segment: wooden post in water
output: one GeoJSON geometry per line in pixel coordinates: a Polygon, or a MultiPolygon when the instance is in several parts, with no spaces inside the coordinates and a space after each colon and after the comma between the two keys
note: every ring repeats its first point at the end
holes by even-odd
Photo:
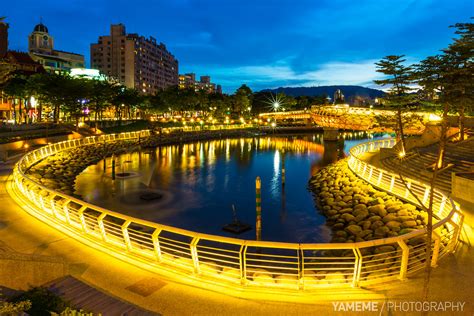
{"type": "Polygon", "coordinates": [[[281,168],[281,179],[282,187],[284,190],[286,179],[285,162],[285,152],[283,149],[282,153],[281,168]]]}
{"type": "Polygon", "coordinates": [[[115,180],[115,157],[113,154],[112,159],[112,180],[115,180]]]}
{"type": "Polygon", "coordinates": [[[257,176],[256,181],[256,240],[259,241],[261,240],[261,181],[259,176],[257,176]]]}
{"type": "Polygon", "coordinates": [[[104,158],[103,167],[103,172],[106,173],[106,146],[105,138],[104,136],[103,147],[103,160],[104,158]]]}

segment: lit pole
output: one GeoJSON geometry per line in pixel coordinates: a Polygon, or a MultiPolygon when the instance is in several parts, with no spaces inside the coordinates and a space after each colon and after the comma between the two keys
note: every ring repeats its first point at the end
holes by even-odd
{"type": "Polygon", "coordinates": [[[256,240],[259,241],[261,240],[261,181],[259,176],[257,176],[256,181],[256,240]]]}

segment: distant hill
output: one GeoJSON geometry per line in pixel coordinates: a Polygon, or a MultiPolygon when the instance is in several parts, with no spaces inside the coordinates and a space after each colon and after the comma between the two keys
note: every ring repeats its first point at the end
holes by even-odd
{"type": "Polygon", "coordinates": [[[261,90],[264,92],[283,93],[287,95],[295,97],[300,96],[315,96],[328,95],[332,99],[336,90],[340,89],[344,95],[346,100],[351,103],[355,96],[359,96],[365,98],[375,99],[377,97],[382,97],[385,93],[380,90],[359,86],[346,85],[338,85],[334,86],[329,86],[307,87],[282,87],[275,89],[269,89],[261,90]]]}

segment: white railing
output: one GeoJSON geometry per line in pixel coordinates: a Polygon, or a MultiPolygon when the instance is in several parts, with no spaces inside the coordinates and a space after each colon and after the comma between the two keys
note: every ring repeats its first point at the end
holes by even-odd
{"type": "MultiPolygon", "coordinates": [[[[102,208],[45,187],[27,175],[26,170],[41,159],[61,151],[81,146],[119,140],[129,140],[150,135],[149,131],[143,131],[60,142],[29,152],[16,165],[13,172],[13,196],[28,212],[57,229],[95,248],[144,268],[204,287],[209,284],[254,291],[263,289],[267,293],[272,292],[291,291],[304,295],[326,288],[358,286],[406,278],[410,273],[422,269],[426,242],[421,237],[426,233],[423,229],[396,237],[353,243],[317,243],[307,244],[272,242],[237,239],[198,233],[131,217],[102,208]]],[[[453,203],[441,193],[435,192],[437,212],[442,219],[435,224],[432,264],[447,253],[454,250],[462,224],[462,216],[453,203]]],[[[398,196],[408,199],[398,180],[391,175],[366,164],[357,158],[360,153],[391,145],[391,141],[368,143],[354,147],[348,164],[353,171],[369,182],[398,196]]],[[[419,190],[418,184],[412,181],[412,188],[419,190]]]]}

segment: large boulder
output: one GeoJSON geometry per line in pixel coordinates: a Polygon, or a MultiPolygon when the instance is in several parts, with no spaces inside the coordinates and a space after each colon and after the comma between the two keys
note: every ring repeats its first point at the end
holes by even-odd
{"type": "Polygon", "coordinates": [[[368,207],[368,210],[370,213],[377,214],[382,217],[386,215],[387,213],[386,209],[385,211],[385,206],[382,204],[378,204],[376,205],[375,205],[368,207]]]}
{"type": "Polygon", "coordinates": [[[362,228],[360,226],[356,225],[349,225],[349,226],[345,228],[345,231],[355,236],[362,231],[362,228]]]}

